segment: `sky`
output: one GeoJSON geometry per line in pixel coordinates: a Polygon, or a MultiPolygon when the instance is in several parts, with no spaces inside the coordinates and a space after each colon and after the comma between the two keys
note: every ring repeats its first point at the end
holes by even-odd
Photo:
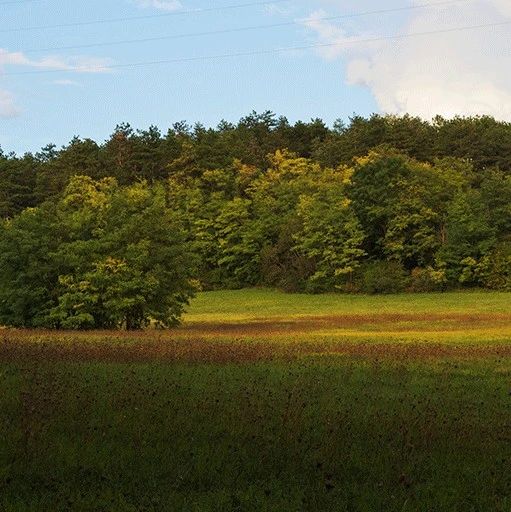
{"type": "Polygon", "coordinates": [[[103,141],[124,121],[141,130],[155,124],[164,132],[175,122],[183,120],[215,127],[222,119],[233,122],[253,111],[271,110],[293,121],[321,117],[329,126],[337,119],[347,120],[352,114],[368,115],[372,113],[413,114],[429,120],[436,115],[491,115],[511,122],[511,0],[273,0],[87,0],[0,0],[0,146],[4,152],[35,152],[50,142],[63,146],[75,136],[103,141]]]}

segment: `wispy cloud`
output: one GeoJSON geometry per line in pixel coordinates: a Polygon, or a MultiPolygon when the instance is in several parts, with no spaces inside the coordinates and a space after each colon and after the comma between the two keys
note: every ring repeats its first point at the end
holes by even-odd
{"type": "MultiPolygon", "coordinates": [[[[318,11],[302,24],[313,32],[318,43],[336,43],[333,47],[317,50],[324,59],[343,58],[346,65],[346,78],[348,83],[368,87],[383,112],[402,114],[406,112],[426,118],[439,114],[449,117],[458,114],[474,115],[489,114],[501,119],[511,119],[511,57],[509,53],[509,27],[482,28],[463,32],[454,32],[367,43],[352,44],[354,38],[337,25],[317,18],[324,16],[324,12],[318,11]]],[[[507,0],[474,0],[464,4],[446,4],[412,11],[399,34],[413,34],[502,21],[502,15],[511,16],[511,2],[507,0]]],[[[363,39],[384,37],[391,34],[382,30],[377,30],[370,34],[357,33],[355,38],[363,39]]],[[[424,4],[423,0],[414,0],[412,4],[424,4]]],[[[375,0],[374,7],[379,5],[375,0]]]]}
{"type": "Polygon", "coordinates": [[[83,85],[78,82],[77,82],[73,80],[63,79],[61,80],[55,80],[51,82],[52,84],[62,86],[71,86],[80,87],[83,85]]]}
{"type": "Polygon", "coordinates": [[[176,11],[182,9],[182,3],[178,0],[135,0],[135,3],[139,6],[145,8],[153,8],[166,11],[176,11]]]}
{"type": "Polygon", "coordinates": [[[15,118],[21,114],[21,110],[17,106],[13,94],[8,91],[0,89],[0,118],[6,119],[15,118]]]}
{"type": "Polygon", "coordinates": [[[265,13],[274,16],[288,16],[292,13],[292,9],[288,6],[286,5],[285,7],[281,5],[272,3],[264,6],[265,13]]]}
{"type": "Polygon", "coordinates": [[[335,24],[324,20],[328,15],[325,11],[321,9],[313,12],[309,17],[301,21],[304,26],[312,30],[316,36],[316,43],[320,45],[324,44],[324,47],[318,47],[317,53],[327,60],[332,60],[344,54],[348,51],[353,48],[353,43],[359,42],[365,37],[370,37],[369,33],[358,33],[354,36],[348,34],[346,30],[335,24]]]}
{"type": "MultiPolygon", "coordinates": [[[[5,72],[7,68],[17,67],[46,70],[63,71],[77,73],[106,73],[110,71],[109,66],[112,62],[108,59],[83,56],[63,57],[47,56],[36,60],[28,58],[23,52],[9,52],[8,50],[0,48],[0,79],[5,72]]],[[[11,92],[4,89],[0,89],[0,118],[7,119],[14,118],[21,115],[21,109],[17,106],[14,95],[11,92]]],[[[74,81],[67,79],[55,80],[53,84],[64,86],[81,85],[74,81]]]]}
{"type": "Polygon", "coordinates": [[[5,66],[21,66],[35,68],[60,70],[65,71],[70,71],[80,73],[102,73],[109,72],[109,64],[112,62],[108,59],[84,56],[61,57],[51,56],[44,57],[38,60],[34,60],[29,58],[21,52],[11,52],[0,48],[0,68],[5,68],[5,66]]]}

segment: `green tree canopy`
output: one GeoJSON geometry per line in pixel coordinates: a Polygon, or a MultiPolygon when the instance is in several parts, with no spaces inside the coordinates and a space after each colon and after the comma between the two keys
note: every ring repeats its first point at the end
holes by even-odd
{"type": "Polygon", "coordinates": [[[181,225],[167,203],[165,189],[162,185],[150,186],[143,182],[127,187],[119,187],[112,178],[95,181],[88,177],[74,177],[57,204],[47,203],[38,208],[26,211],[11,221],[4,222],[0,239],[0,268],[2,276],[0,319],[3,323],[11,325],[74,328],[88,328],[125,327],[129,329],[140,328],[152,321],[165,327],[177,322],[193,290],[191,282],[193,258],[186,247],[181,225]]]}

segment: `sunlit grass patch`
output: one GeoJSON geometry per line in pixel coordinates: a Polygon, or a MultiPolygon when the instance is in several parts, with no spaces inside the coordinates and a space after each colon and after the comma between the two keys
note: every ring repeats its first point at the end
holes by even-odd
{"type": "Polygon", "coordinates": [[[510,293],[483,291],[477,291],[379,296],[332,294],[312,295],[290,294],[264,289],[250,289],[246,290],[207,292],[198,294],[185,316],[185,322],[241,322],[256,318],[261,319],[270,319],[276,317],[284,317],[290,319],[308,316],[339,314],[410,313],[422,313],[433,312],[438,314],[452,312],[476,314],[481,313],[511,313],[510,293]]]}

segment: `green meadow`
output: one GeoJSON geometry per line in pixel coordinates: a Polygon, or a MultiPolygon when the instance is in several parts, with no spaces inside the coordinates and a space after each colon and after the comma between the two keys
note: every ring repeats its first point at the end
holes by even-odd
{"type": "Polygon", "coordinates": [[[101,511],[109,512],[212,511],[400,511],[511,511],[511,295],[484,291],[390,296],[334,295],[290,295],[262,289],[202,293],[191,303],[180,328],[129,333],[102,331],[78,332],[1,329],[0,335],[0,512],[101,511]]]}
{"type": "Polygon", "coordinates": [[[244,290],[208,292],[197,295],[185,318],[186,322],[205,321],[215,321],[228,322],[264,318],[333,315],[338,314],[372,314],[380,312],[397,313],[403,312],[414,313],[446,313],[451,312],[464,314],[495,313],[511,313],[511,294],[504,292],[476,291],[393,295],[317,294],[291,294],[263,289],[246,289],[244,290]]]}

